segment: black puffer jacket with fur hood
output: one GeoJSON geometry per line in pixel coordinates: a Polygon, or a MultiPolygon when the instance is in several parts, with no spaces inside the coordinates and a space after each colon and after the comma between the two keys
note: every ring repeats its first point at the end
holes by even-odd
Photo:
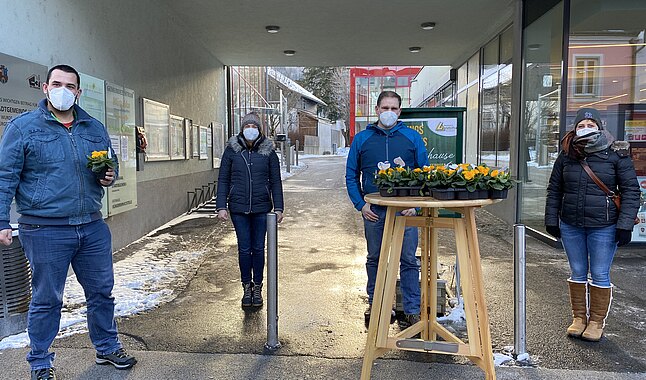
{"type": "Polygon", "coordinates": [[[586,160],[591,169],[610,190],[617,191],[621,194],[621,210],[617,210],[616,206],[587,174],[578,160],[572,158],[562,151],[555,162],[548,185],[545,212],[545,226],[559,226],[559,220],[577,227],[602,227],[615,224],[617,229],[632,230],[640,202],[640,191],[634,167],[628,153],[628,143],[623,141],[617,141],[604,150],[587,156],[586,160]]]}
{"type": "Polygon", "coordinates": [[[251,148],[248,148],[241,133],[230,138],[222,157],[218,180],[217,190],[216,207],[218,211],[228,208],[231,213],[266,213],[272,211],[284,211],[281,177],[279,161],[272,142],[262,135],[255,141],[251,148]]]}

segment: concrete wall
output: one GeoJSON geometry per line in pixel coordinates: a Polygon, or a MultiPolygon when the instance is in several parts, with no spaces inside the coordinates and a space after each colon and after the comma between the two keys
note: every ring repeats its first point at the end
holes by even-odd
{"type": "MultiPolygon", "coordinates": [[[[51,67],[60,63],[70,64],[79,71],[134,90],[137,98],[136,120],[138,125],[142,125],[141,104],[142,97],[169,104],[171,113],[192,119],[194,123],[206,126],[211,122],[226,123],[225,75],[223,65],[191,37],[191,25],[186,25],[158,2],[151,0],[115,0],[110,2],[95,0],[0,0],[0,33],[2,37],[1,52],[51,67]]],[[[120,248],[185,211],[186,192],[216,179],[217,173],[212,167],[212,158],[205,160],[192,159],[176,161],[146,162],[144,170],[137,173],[138,208],[109,218],[108,222],[113,230],[115,248],[120,248]]]]}

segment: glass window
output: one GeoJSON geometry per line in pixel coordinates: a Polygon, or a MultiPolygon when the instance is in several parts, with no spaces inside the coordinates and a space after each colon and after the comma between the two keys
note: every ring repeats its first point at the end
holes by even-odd
{"type": "Polygon", "coordinates": [[[546,190],[553,163],[558,154],[559,142],[560,103],[561,95],[560,76],[562,56],[563,3],[561,2],[524,27],[523,46],[524,65],[522,78],[523,82],[521,105],[521,143],[519,149],[519,169],[518,178],[523,181],[519,191],[520,201],[519,218],[521,222],[536,230],[545,230],[543,225],[546,190]]]}
{"type": "Polygon", "coordinates": [[[499,72],[499,90],[498,113],[498,125],[497,146],[497,167],[510,167],[510,147],[511,143],[510,139],[512,94],[512,65],[505,65],[499,72]]]}
{"type": "Polygon", "coordinates": [[[483,56],[482,59],[482,75],[487,76],[496,71],[499,61],[499,38],[497,37],[485,45],[482,51],[483,56]]]}
{"type": "Polygon", "coordinates": [[[496,143],[498,119],[498,74],[495,73],[483,79],[482,90],[481,117],[480,126],[480,144],[479,163],[485,163],[490,166],[497,166],[496,159],[496,143]]]}
{"type": "Polygon", "coordinates": [[[504,64],[511,63],[513,54],[513,27],[510,27],[501,34],[500,39],[500,63],[504,64]]]}
{"type": "Polygon", "coordinates": [[[479,53],[476,53],[469,59],[468,64],[468,70],[467,83],[471,85],[471,82],[479,80],[480,74],[480,67],[479,63],[480,55],[479,53]]]}
{"type": "Polygon", "coordinates": [[[397,77],[397,87],[408,87],[409,85],[409,78],[407,77],[397,77]]]}

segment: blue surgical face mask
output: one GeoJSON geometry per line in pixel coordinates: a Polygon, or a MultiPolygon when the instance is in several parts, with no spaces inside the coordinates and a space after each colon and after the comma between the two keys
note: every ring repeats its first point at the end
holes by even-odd
{"type": "Polygon", "coordinates": [[[381,123],[384,127],[389,128],[395,125],[399,116],[393,111],[385,111],[381,113],[380,112],[379,119],[381,123]]]}
{"type": "Polygon", "coordinates": [[[243,134],[246,140],[250,141],[254,141],[258,138],[259,134],[259,130],[256,128],[247,128],[243,130],[243,134]]]}

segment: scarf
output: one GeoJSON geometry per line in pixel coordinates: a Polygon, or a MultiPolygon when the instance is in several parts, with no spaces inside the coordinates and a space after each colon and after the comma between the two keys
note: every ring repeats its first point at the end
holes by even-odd
{"type": "Polygon", "coordinates": [[[575,130],[571,130],[566,134],[562,140],[562,145],[563,149],[570,157],[578,160],[582,159],[591,154],[605,150],[614,142],[614,138],[607,130],[599,130],[583,136],[577,136],[575,130]]]}

